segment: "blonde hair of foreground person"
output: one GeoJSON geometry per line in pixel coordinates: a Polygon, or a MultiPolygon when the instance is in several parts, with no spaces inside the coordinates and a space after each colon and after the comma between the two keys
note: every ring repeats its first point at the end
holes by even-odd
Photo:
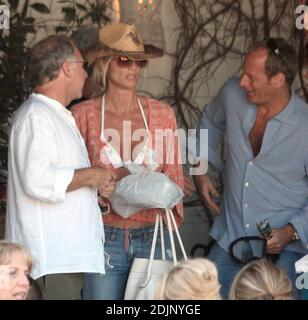
{"type": "Polygon", "coordinates": [[[155,298],[158,300],[221,300],[221,297],[219,293],[220,287],[218,280],[218,274],[215,264],[208,260],[203,258],[197,258],[181,262],[170,270],[166,275],[164,275],[156,292],[155,298]]]}
{"type": "Polygon", "coordinates": [[[33,265],[33,261],[30,252],[26,248],[19,244],[6,241],[0,241],[0,300],[22,300],[26,299],[29,291],[30,286],[29,275],[31,271],[33,265]]]}
{"type": "Polygon", "coordinates": [[[240,270],[233,282],[230,290],[229,299],[232,300],[292,300],[292,285],[286,273],[279,267],[265,259],[258,259],[260,260],[255,260],[249,263],[240,270]]]}

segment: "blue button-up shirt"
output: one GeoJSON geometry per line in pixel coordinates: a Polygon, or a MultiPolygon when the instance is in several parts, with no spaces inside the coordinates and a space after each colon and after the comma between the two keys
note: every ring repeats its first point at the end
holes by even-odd
{"type": "Polygon", "coordinates": [[[308,246],[308,207],[305,203],[308,193],[308,178],[307,174],[308,156],[308,106],[294,93],[285,109],[273,118],[268,121],[264,135],[260,153],[254,158],[249,139],[249,133],[256,119],[256,106],[247,101],[245,91],[239,87],[239,78],[234,78],[226,82],[214,100],[206,106],[199,124],[199,129],[208,129],[208,161],[218,170],[224,172],[224,189],[221,206],[221,214],[215,219],[210,235],[217,240],[218,244],[227,251],[231,242],[242,236],[259,235],[256,225],[257,221],[267,218],[273,228],[279,228],[290,222],[294,225],[299,234],[301,241],[290,242],[285,249],[306,254],[308,246]],[[220,156],[219,145],[224,137],[227,150],[225,164],[220,156]]]}

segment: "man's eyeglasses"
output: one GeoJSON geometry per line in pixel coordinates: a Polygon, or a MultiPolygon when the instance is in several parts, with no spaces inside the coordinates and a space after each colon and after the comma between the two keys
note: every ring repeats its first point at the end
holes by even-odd
{"type": "Polygon", "coordinates": [[[287,71],[291,71],[290,68],[284,59],[281,54],[281,51],[278,46],[275,40],[271,38],[270,38],[265,41],[266,45],[271,52],[273,54],[279,57],[282,62],[286,67],[289,70],[287,71]]]}
{"type": "Polygon", "coordinates": [[[84,68],[85,71],[88,71],[89,70],[89,66],[90,66],[88,62],[86,61],[72,60],[74,61],[69,61],[67,62],[74,63],[81,63],[83,68],[84,68]]]}
{"type": "Polygon", "coordinates": [[[126,68],[130,67],[134,62],[138,67],[142,68],[146,67],[147,63],[148,65],[148,60],[132,60],[125,56],[119,56],[116,61],[119,68],[126,68]]]}

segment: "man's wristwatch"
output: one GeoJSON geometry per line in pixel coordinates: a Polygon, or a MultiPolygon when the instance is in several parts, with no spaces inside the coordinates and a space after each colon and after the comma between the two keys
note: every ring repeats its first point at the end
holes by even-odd
{"type": "Polygon", "coordinates": [[[288,223],[287,226],[289,226],[292,230],[293,232],[291,240],[294,241],[301,239],[299,237],[299,235],[296,229],[293,225],[294,224],[288,223]]]}

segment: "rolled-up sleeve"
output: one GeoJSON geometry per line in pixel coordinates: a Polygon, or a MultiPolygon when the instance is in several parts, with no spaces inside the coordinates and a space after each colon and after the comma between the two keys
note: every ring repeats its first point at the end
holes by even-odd
{"type": "Polygon", "coordinates": [[[55,170],[55,174],[54,193],[52,198],[55,199],[50,201],[54,202],[60,202],[64,201],[65,196],[67,188],[73,179],[74,173],[74,169],[66,168],[58,168],[55,170]]]}
{"type": "Polygon", "coordinates": [[[56,137],[56,128],[53,122],[46,117],[34,115],[29,115],[20,125],[15,127],[12,135],[11,147],[14,151],[14,161],[22,187],[27,195],[36,199],[43,201],[55,203],[64,201],[67,188],[73,178],[74,172],[74,168],[66,168],[58,166],[58,159],[61,155],[59,154],[56,137]]]}

